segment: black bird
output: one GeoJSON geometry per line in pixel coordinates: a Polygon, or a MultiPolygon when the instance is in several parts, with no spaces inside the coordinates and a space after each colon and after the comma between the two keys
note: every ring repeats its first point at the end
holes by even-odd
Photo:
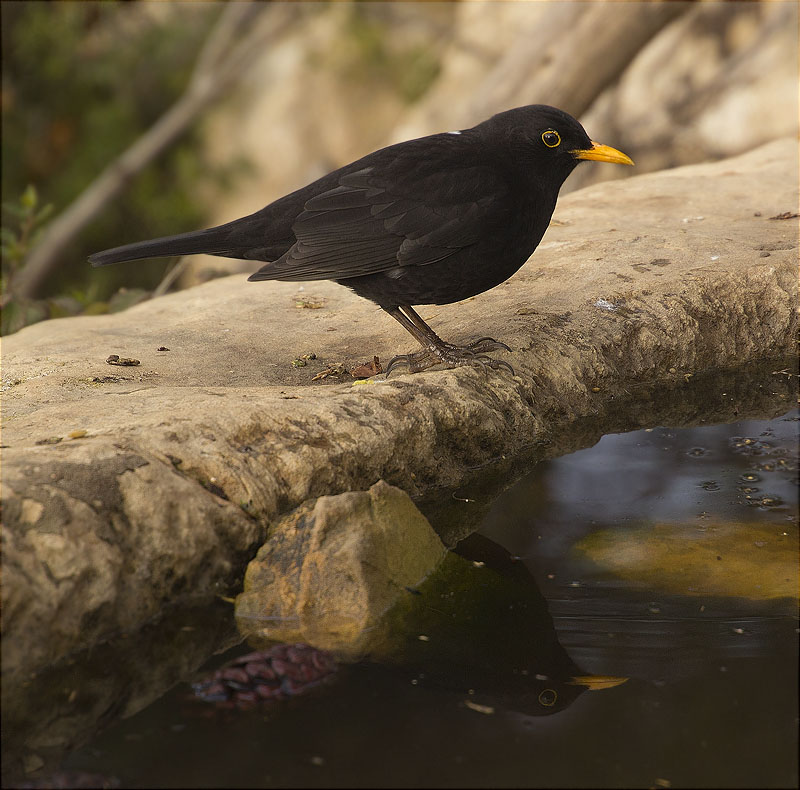
{"type": "Polygon", "coordinates": [[[400,674],[407,689],[409,675],[417,686],[438,691],[461,701],[536,716],[546,716],[561,712],[585,692],[613,688],[627,681],[626,677],[588,674],[576,664],[561,644],[547,602],[529,569],[520,558],[513,558],[505,548],[480,533],[472,533],[448,552],[440,565],[410,595],[401,597],[396,605],[374,629],[368,646],[370,663],[400,674]]]}
{"type": "Polygon", "coordinates": [[[509,347],[486,336],[464,347],[443,342],[413,309],[411,305],[452,303],[488,290],[506,280],[523,265],[541,240],[554,210],[560,186],[581,160],[634,164],[620,151],[591,141],[582,126],[566,112],[544,105],[532,105],[505,111],[469,129],[432,135],[383,148],[339,169],[245,217],[213,228],[129,244],[93,254],[88,260],[95,266],[153,257],[200,253],[265,262],[248,280],[333,280],[374,302],[405,327],[423,347],[422,351],[393,358],[387,367],[387,376],[396,364],[407,364],[412,373],[442,362],[452,366],[480,362],[495,368],[511,366],[484,355],[490,351],[509,347]]]}

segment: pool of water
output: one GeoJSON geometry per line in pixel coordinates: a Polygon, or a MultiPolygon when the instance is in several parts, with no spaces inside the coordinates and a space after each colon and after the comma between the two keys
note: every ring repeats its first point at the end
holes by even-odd
{"type": "MultiPolygon", "coordinates": [[[[501,787],[797,787],[797,545],[797,411],[769,419],[606,434],[594,446],[537,464],[489,505],[476,536],[465,540],[450,557],[450,570],[415,591],[405,633],[395,652],[341,669],[332,683],[313,693],[255,710],[221,710],[193,698],[188,682],[180,682],[153,704],[107,729],[68,757],[62,768],[116,777],[123,787],[501,787]],[[607,676],[628,681],[591,690],[574,679],[607,676]]],[[[207,662],[206,671],[249,649],[239,645],[207,662]]]]}

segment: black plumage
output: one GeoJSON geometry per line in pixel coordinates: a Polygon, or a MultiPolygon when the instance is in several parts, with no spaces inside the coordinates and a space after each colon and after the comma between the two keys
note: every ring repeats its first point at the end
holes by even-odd
{"type": "Polygon", "coordinates": [[[243,218],[213,228],[126,245],[91,255],[89,260],[95,266],[151,257],[200,253],[266,262],[249,280],[335,280],[376,303],[401,323],[423,345],[423,351],[393,358],[386,371],[403,362],[414,372],[441,362],[451,365],[479,362],[496,367],[509,365],[486,356],[486,352],[507,346],[485,337],[464,348],[442,342],[412,308],[414,304],[450,304],[490,289],[508,278],[523,265],[544,236],[562,183],[582,158],[632,164],[629,158],[614,149],[593,143],[576,119],[553,107],[533,105],[503,112],[470,129],[433,135],[389,146],[345,166],[243,218]]]}

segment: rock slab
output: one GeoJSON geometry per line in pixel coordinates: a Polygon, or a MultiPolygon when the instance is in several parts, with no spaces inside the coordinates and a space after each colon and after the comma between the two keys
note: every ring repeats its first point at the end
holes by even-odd
{"type": "Polygon", "coordinates": [[[28,327],[3,341],[3,500],[3,678],[17,677],[118,632],[133,630],[176,599],[206,600],[234,584],[274,518],[311,498],[367,488],[381,478],[413,495],[461,482],[467,470],[557,433],[571,421],[615,407],[633,392],[659,387],[701,370],[794,354],[797,311],[797,140],[785,139],[723,162],[686,167],[591,187],[566,196],[534,258],[506,283],[465,303],[421,311],[444,338],[456,343],[491,334],[514,349],[497,355],[513,365],[517,374],[473,368],[426,372],[363,384],[312,380],[328,364],[388,358],[412,347],[407,333],[369,304],[334,283],[252,285],[237,275],[138,305],[122,314],[52,320],[28,327]],[[106,365],[110,354],[141,360],[136,368],[106,365]],[[317,356],[298,368],[291,363],[313,352],[317,356]]]}

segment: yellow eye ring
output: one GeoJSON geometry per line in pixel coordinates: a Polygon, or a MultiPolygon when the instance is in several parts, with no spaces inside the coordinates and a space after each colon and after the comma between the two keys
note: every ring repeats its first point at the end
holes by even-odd
{"type": "Polygon", "coordinates": [[[551,130],[547,130],[542,133],[542,140],[544,144],[548,147],[552,148],[556,147],[561,144],[561,140],[560,136],[557,131],[551,130]]]}
{"type": "Polygon", "coordinates": [[[557,700],[558,696],[557,692],[553,689],[545,689],[540,693],[538,697],[538,701],[544,706],[549,707],[553,706],[557,700]]]}

